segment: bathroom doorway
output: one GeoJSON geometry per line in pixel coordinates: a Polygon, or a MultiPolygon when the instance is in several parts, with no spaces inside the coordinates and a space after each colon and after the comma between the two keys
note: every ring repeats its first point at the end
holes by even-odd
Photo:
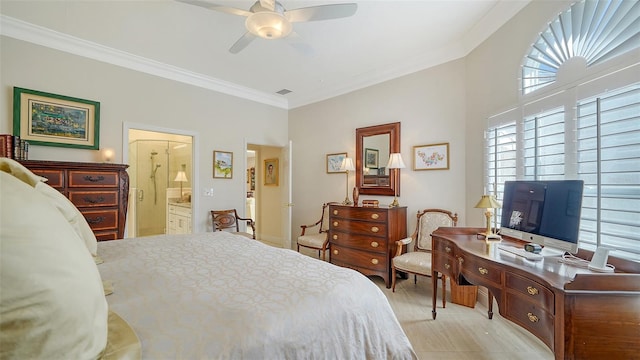
{"type": "Polygon", "coordinates": [[[192,136],[137,129],[128,129],[128,171],[130,178],[129,207],[127,218],[128,237],[137,237],[177,232],[174,223],[174,205],[178,212],[181,232],[191,232],[191,194],[193,175],[193,141],[192,136]]]}

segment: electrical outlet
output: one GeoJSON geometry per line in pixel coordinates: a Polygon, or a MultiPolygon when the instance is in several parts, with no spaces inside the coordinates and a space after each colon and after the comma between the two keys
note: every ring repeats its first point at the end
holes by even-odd
{"type": "Polygon", "coordinates": [[[203,188],[203,196],[213,197],[213,188],[203,188]]]}

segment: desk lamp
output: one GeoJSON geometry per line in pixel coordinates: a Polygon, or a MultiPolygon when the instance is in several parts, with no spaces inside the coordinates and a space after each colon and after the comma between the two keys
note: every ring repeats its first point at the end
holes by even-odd
{"type": "MultiPolygon", "coordinates": [[[[394,169],[399,169],[406,168],[402,158],[400,153],[391,153],[388,161],[387,168],[391,171],[394,169]]],[[[393,202],[388,207],[398,207],[399,203],[397,200],[397,194],[399,183],[395,185],[395,191],[394,198],[393,202]]],[[[398,183],[400,179],[398,175],[398,183]]],[[[394,170],[397,171],[399,170],[394,170]]]]}
{"type": "Polygon", "coordinates": [[[349,186],[348,182],[349,176],[349,171],[351,171],[355,170],[355,165],[354,167],[353,159],[348,157],[345,157],[341,165],[340,169],[341,171],[345,171],[346,175],[346,195],[345,199],[342,204],[345,205],[351,205],[352,203],[348,195],[348,190],[349,186]]]}
{"type": "Polygon", "coordinates": [[[500,234],[494,234],[491,228],[491,223],[492,209],[501,208],[501,204],[497,201],[493,195],[483,195],[479,202],[475,206],[475,208],[482,208],[486,209],[485,215],[487,227],[486,232],[481,234],[485,236],[485,240],[489,241],[492,240],[501,240],[500,234]]]}

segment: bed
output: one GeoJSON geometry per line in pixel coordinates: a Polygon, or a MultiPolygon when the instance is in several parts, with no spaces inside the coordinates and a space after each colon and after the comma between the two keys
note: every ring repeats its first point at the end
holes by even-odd
{"type": "Polygon", "coordinates": [[[271,247],[254,240],[224,232],[183,235],[166,235],[97,242],[82,215],[65,197],[18,163],[0,157],[1,211],[0,244],[0,359],[71,358],[102,359],[417,359],[413,349],[397,320],[384,294],[374,283],[356,271],[340,267],[288,250],[271,247]]]}

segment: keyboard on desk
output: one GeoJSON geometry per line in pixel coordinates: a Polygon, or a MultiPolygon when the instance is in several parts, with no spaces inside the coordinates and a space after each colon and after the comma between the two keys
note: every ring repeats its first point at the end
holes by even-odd
{"type": "Polygon", "coordinates": [[[527,259],[527,260],[538,261],[542,260],[543,256],[541,254],[531,253],[533,252],[528,252],[522,248],[515,247],[510,245],[502,244],[501,243],[498,247],[500,250],[508,252],[527,259]]]}

